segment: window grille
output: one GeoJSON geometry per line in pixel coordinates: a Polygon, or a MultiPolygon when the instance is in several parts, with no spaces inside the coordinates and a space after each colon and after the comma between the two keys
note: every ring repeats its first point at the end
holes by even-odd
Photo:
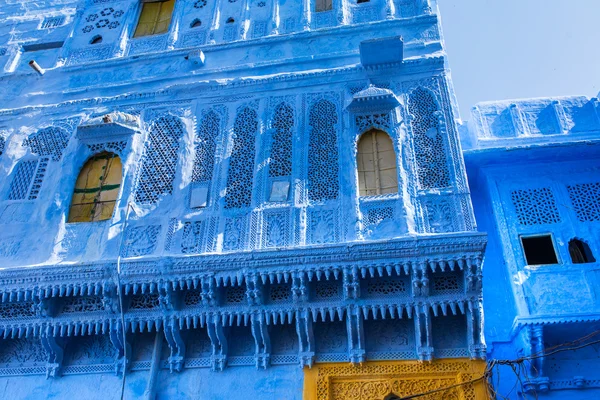
{"type": "Polygon", "coordinates": [[[600,221],[600,182],[590,183],[571,185],[567,186],[569,196],[578,220],[581,222],[587,222],[600,221]]]}
{"type": "Polygon", "coordinates": [[[25,200],[29,194],[33,181],[38,163],[37,159],[31,161],[20,161],[15,168],[15,170],[11,184],[8,199],[11,200],[25,200]]]}
{"type": "Polygon", "coordinates": [[[333,7],[332,0],[316,0],[315,7],[315,12],[319,12],[328,11],[332,10],[333,7]]]}
{"type": "Polygon", "coordinates": [[[142,165],[135,196],[136,202],[143,204],[151,204],[157,202],[161,195],[172,194],[174,181],[176,172],[177,156],[179,148],[179,141],[184,131],[184,126],[180,119],[172,116],[164,116],[157,119],[152,125],[148,138],[142,161],[142,165]]]}
{"type": "Polygon", "coordinates": [[[310,201],[323,201],[337,199],[339,192],[338,154],[336,125],[338,122],[338,116],[336,107],[332,102],[325,100],[320,100],[312,106],[309,115],[309,124],[311,127],[309,141],[308,178],[308,193],[310,201]]]}
{"type": "Polygon", "coordinates": [[[250,108],[246,107],[239,112],[234,123],[234,140],[227,179],[227,188],[225,202],[225,209],[233,209],[249,207],[251,203],[255,151],[255,136],[258,130],[258,119],[256,111],[250,108]]]}
{"type": "Polygon", "coordinates": [[[557,223],[561,221],[555,198],[550,188],[539,188],[535,189],[523,189],[511,191],[511,197],[517,216],[518,222],[522,225],[533,225],[557,223]]]}
{"type": "Polygon", "coordinates": [[[202,119],[199,126],[199,130],[196,141],[194,166],[192,174],[192,182],[207,182],[211,180],[215,161],[216,139],[219,134],[220,128],[220,117],[213,111],[209,111],[202,119]]]}
{"type": "Polygon", "coordinates": [[[292,139],[294,124],[294,111],[292,107],[284,103],[280,103],[276,108],[273,123],[273,127],[275,130],[273,134],[273,139],[270,164],[269,165],[269,177],[275,177],[291,176],[292,172],[292,139]]]}
{"type": "Polygon", "coordinates": [[[432,93],[425,89],[418,88],[409,95],[409,111],[413,118],[411,122],[414,138],[414,148],[419,182],[421,189],[426,189],[448,187],[450,184],[450,178],[445,147],[444,140],[441,134],[438,118],[438,107],[432,93]]]}
{"type": "Polygon", "coordinates": [[[46,17],[43,21],[41,25],[40,29],[49,29],[54,28],[60,26],[64,23],[66,17],[62,16],[57,16],[55,17],[46,17]]]}

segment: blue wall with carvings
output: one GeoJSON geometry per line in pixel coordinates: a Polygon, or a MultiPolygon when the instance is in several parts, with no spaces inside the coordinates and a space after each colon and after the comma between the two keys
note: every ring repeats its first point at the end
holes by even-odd
{"type": "Polygon", "coordinates": [[[0,311],[0,395],[4,398],[61,398],[76,391],[88,398],[126,398],[229,398],[241,393],[263,399],[302,398],[303,369],[321,362],[357,363],[374,360],[507,359],[529,358],[518,367],[518,388],[511,392],[517,378],[508,366],[494,368],[492,381],[500,392],[517,398],[535,393],[548,398],[593,396],[598,385],[597,347],[583,346],[596,337],[599,306],[598,262],[572,263],[568,241],[578,239],[599,257],[598,100],[578,97],[478,104],[468,124],[459,122],[435,1],[333,0],[332,10],[317,12],[315,2],[177,0],[168,33],[132,38],[143,2],[125,0],[6,2],[0,12],[0,311]],[[104,151],[122,159],[122,179],[112,219],[96,222],[67,222],[78,174],[89,158],[104,151]],[[357,140],[372,129],[384,131],[394,146],[397,189],[393,193],[359,196],[357,140]],[[557,256],[556,265],[526,265],[520,237],[549,234],[557,256]],[[29,64],[33,60],[42,68],[36,73],[29,64]]]}
{"type": "Polygon", "coordinates": [[[548,398],[586,399],[598,397],[600,361],[597,342],[600,329],[599,255],[600,193],[599,173],[600,163],[600,107],[596,98],[571,97],[483,103],[472,108],[471,120],[462,127],[462,141],[478,227],[488,232],[489,240],[484,267],[484,297],[488,359],[516,359],[524,357],[527,361],[515,366],[522,382],[515,382],[516,376],[508,366],[499,368],[493,381],[501,395],[511,392],[513,396],[548,398]],[[543,252],[556,254],[557,262],[528,262],[520,240],[549,234],[552,245],[543,252]],[[576,262],[569,250],[569,243],[575,238],[588,245],[591,255],[585,262],[576,262]]]}

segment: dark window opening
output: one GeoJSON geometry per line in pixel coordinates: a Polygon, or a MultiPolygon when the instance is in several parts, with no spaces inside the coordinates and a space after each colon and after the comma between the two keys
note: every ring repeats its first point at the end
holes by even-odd
{"type": "Polygon", "coordinates": [[[101,35],[96,35],[91,39],[90,44],[96,44],[101,43],[103,39],[101,35]]]}
{"type": "Polygon", "coordinates": [[[370,1],[371,0],[357,0],[357,4],[364,3],[366,3],[370,1]]]}
{"type": "Polygon", "coordinates": [[[572,239],[569,243],[568,249],[571,259],[574,264],[585,263],[592,263],[596,261],[590,248],[588,244],[578,239],[572,239]]]}
{"type": "Polygon", "coordinates": [[[194,19],[190,25],[191,29],[192,28],[200,27],[201,25],[201,21],[198,19],[194,19]]]}
{"type": "Polygon", "coordinates": [[[231,17],[227,19],[226,22],[228,24],[233,23],[236,21],[231,17]]]}
{"type": "Polygon", "coordinates": [[[527,237],[522,237],[521,240],[526,260],[528,265],[535,265],[558,264],[558,260],[551,235],[541,235],[543,236],[527,237]]]}

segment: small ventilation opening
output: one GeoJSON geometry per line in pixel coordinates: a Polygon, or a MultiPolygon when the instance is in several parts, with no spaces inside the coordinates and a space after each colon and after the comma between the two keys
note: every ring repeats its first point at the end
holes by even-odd
{"type": "Polygon", "coordinates": [[[569,243],[569,252],[571,259],[574,264],[585,263],[592,263],[596,261],[590,248],[588,244],[578,239],[572,239],[569,243]]]}
{"type": "Polygon", "coordinates": [[[191,28],[196,28],[201,26],[201,21],[198,19],[194,19],[190,25],[191,28]]]}
{"type": "Polygon", "coordinates": [[[101,35],[96,35],[91,39],[90,44],[97,44],[101,43],[103,39],[101,35]]]}
{"type": "Polygon", "coordinates": [[[528,237],[522,237],[521,240],[526,260],[528,265],[535,265],[558,264],[558,260],[551,235],[540,235],[542,236],[528,237]]]}
{"type": "Polygon", "coordinates": [[[358,5],[359,4],[363,3],[367,3],[371,0],[357,0],[358,5]]]}
{"type": "Polygon", "coordinates": [[[226,22],[228,24],[234,23],[236,21],[231,17],[227,19],[226,22]]]}

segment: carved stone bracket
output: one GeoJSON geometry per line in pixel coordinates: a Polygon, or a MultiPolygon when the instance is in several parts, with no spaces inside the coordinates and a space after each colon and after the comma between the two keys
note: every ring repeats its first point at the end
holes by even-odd
{"type": "Polygon", "coordinates": [[[46,366],[46,377],[59,377],[61,372],[63,357],[64,352],[62,346],[57,342],[55,337],[45,334],[41,335],[41,341],[42,345],[48,356],[46,366]]]}
{"type": "Polygon", "coordinates": [[[131,345],[124,335],[124,331],[120,323],[118,323],[110,329],[109,337],[111,342],[116,350],[114,365],[115,369],[115,374],[119,376],[129,369],[132,351],[131,350],[131,345]]]}
{"type": "Polygon", "coordinates": [[[293,274],[292,279],[292,283],[291,290],[294,302],[296,303],[300,303],[308,301],[308,289],[306,284],[305,275],[303,274],[293,274]]]}
{"type": "Polygon", "coordinates": [[[415,336],[417,347],[417,355],[420,361],[431,361],[433,358],[433,351],[431,334],[432,330],[431,324],[431,320],[428,307],[419,304],[415,306],[414,320],[415,326],[415,336]]]}
{"type": "Polygon", "coordinates": [[[174,371],[179,372],[182,370],[184,362],[186,349],[185,344],[181,336],[179,327],[174,319],[171,319],[164,327],[164,334],[170,349],[170,354],[168,361],[171,373],[174,371]]]}
{"type": "Polygon", "coordinates": [[[366,360],[365,355],[364,333],[363,326],[363,319],[359,309],[349,305],[347,312],[347,319],[346,319],[348,338],[348,344],[349,360],[353,363],[361,363],[366,360]]]}
{"type": "Polygon", "coordinates": [[[251,274],[246,277],[246,294],[249,306],[254,306],[263,304],[262,297],[262,285],[259,276],[256,274],[251,274]]]}
{"type": "Polygon", "coordinates": [[[429,279],[427,273],[427,266],[425,262],[419,263],[417,268],[413,268],[412,273],[412,278],[413,292],[415,296],[429,296],[429,279]]]}
{"type": "Polygon", "coordinates": [[[213,277],[204,277],[201,281],[201,294],[202,304],[206,306],[216,306],[217,302],[215,288],[215,282],[213,277]]]}
{"type": "Polygon", "coordinates": [[[271,347],[269,333],[264,318],[264,314],[260,313],[261,314],[253,314],[251,321],[251,330],[255,341],[256,347],[255,360],[257,369],[261,368],[266,369],[270,364],[270,359],[271,347]]]}
{"type": "Polygon", "coordinates": [[[309,311],[306,309],[296,311],[296,328],[298,336],[299,346],[299,361],[301,367],[307,366],[312,367],[315,358],[314,345],[314,339],[312,321],[309,315],[309,311]]]}
{"type": "Polygon", "coordinates": [[[227,340],[224,334],[223,328],[217,315],[207,321],[207,329],[208,335],[211,341],[212,348],[211,363],[211,369],[214,371],[223,371],[227,363],[227,357],[228,351],[227,340]]]}

